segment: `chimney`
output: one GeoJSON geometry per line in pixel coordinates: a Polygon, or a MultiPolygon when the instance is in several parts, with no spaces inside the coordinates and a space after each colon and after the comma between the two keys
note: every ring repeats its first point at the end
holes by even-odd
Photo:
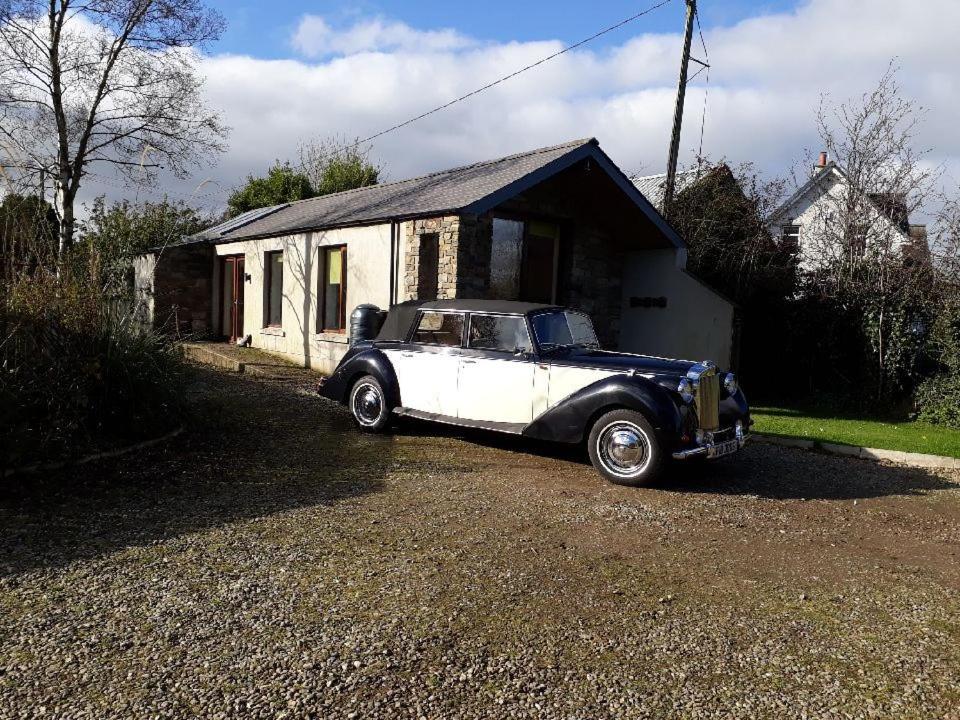
{"type": "Polygon", "coordinates": [[[821,151],[819,154],[819,158],[816,167],[818,168],[822,168],[826,167],[828,158],[828,153],[825,151],[821,151]]]}

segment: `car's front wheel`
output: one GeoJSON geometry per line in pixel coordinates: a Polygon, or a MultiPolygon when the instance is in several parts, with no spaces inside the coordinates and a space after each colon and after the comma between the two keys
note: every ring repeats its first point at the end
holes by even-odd
{"type": "Polygon", "coordinates": [[[608,480],[617,484],[635,486],[646,484],[658,476],[663,463],[663,454],[653,429],[642,414],[633,410],[617,409],[606,413],[598,419],[591,430],[588,441],[588,451],[593,466],[608,480]]]}
{"type": "Polygon", "coordinates": [[[369,374],[360,378],[352,387],[349,399],[349,408],[358,427],[364,432],[384,432],[389,422],[391,409],[388,405],[384,391],[378,380],[369,374]]]}

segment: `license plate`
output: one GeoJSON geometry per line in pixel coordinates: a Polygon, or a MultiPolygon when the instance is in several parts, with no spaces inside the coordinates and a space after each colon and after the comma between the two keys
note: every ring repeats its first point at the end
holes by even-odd
{"type": "Polygon", "coordinates": [[[708,448],[707,455],[708,458],[716,458],[725,456],[734,453],[739,449],[739,442],[735,439],[720,443],[708,448]]]}

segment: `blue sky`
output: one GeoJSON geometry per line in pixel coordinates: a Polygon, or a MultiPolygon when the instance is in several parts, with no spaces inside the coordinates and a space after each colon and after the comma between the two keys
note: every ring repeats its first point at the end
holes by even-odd
{"type": "MultiPolygon", "coordinates": [[[[212,52],[243,54],[264,58],[287,58],[291,52],[290,37],[303,14],[322,15],[334,27],[348,25],[362,18],[380,15],[422,29],[452,28],[483,41],[530,41],[554,39],[572,43],[654,4],[654,0],[605,0],[601,2],[575,2],[571,0],[490,0],[481,3],[422,0],[415,2],[392,0],[348,2],[311,2],[303,0],[274,0],[270,2],[234,2],[219,0],[211,3],[227,18],[228,28],[221,41],[211,48],[212,52]]],[[[746,18],[792,10],[799,0],[701,0],[700,15],[704,28],[732,25],[746,18]]],[[[597,40],[591,47],[600,48],[614,46],[635,34],[645,32],[679,32],[682,27],[684,10],[682,0],[675,1],[628,26],[597,40]]]]}
{"type": "MultiPolygon", "coordinates": [[[[275,160],[298,162],[301,143],[329,138],[363,138],[427,111],[551,54],[653,4],[655,0],[605,0],[601,2],[495,0],[482,3],[382,0],[354,2],[276,0],[268,3],[212,0],[229,21],[225,37],[198,60],[208,102],[231,128],[227,152],[183,182],[165,177],[160,187],[143,193],[169,193],[213,207],[222,207],[227,194],[250,174],[262,174],[275,160]]],[[[926,108],[914,146],[930,149],[929,161],[947,168],[947,184],[960,185],[960,138],[954,124],[960,113],[960,51],[955,35],[960,23],[960,1],[924,0],[919,13],[917,0],[699,0],[712,71],[691,81],[679,151],[682,166],[693,164],[700,149],[709,159],[752,163],[769,177],[802,173],[821,146],[815,117],[822,98],[832,107],[871,91],[893,60],[904,97],[926,108]]],[[[370,151],[389,181],[590,136],[628,173],[652,174],[664,171],[675,99],[684,12],[684,0],[672,3],[592,43],[371,143],[370,151]]],[[[119,180],[99,186],[92,180],[86,193],[117,195],[119,180]]]]}

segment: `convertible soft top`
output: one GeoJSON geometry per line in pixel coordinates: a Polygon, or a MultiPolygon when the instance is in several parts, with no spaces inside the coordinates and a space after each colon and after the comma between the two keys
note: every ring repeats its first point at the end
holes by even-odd
{"type": "Polygon", "coordinates": [[[405,341],[412,325],[419,310],[428,310],[487,313],[520,314],[559,309],[558,306],[518,301],[471,299],[449,299],[432,301],[410,300],[393,306],[389,311],[377,336],[375,341],[405,341]]]}
{"type": "Polygon", "coordinates": [[[448,310],[464,312],[479,312],[513,314],[525,314],[538,311],[560,309],[554,305],[518,301],[475,299],[449,299],[447,300],[438,300],[422,303],[421,308],[432,310],[448,310]]]}
{"type": "Polygon", "coordinates": [[[377,336],[375,341],[396,341],[401,342],[406,340],[411,326],[420,307],[425,304],[424,301],[414,300],[409,300],[393,306],[389,311],[377,336]]]}

